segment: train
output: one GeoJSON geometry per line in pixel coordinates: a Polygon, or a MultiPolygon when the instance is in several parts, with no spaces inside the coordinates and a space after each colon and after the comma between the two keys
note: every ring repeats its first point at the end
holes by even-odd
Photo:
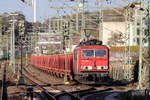
{"type": "Polygon", "coordinates": [[[53,75],[58,76],[56,77],[61,77],[63,78],[66,74],[67,76],[67,78],[71,80],[75,80],[81,83],[88,84],[99,84],[105,82],[109,80],[109,70],[110,72],[109,63],[109,49],[107,46],[103,45],[102,46],[102,42],[97,40],[89,40],[85,42],[82,42],[74,49],[73,53],[69,54],[60,54],[48,56],[44,55],[40,56],[31,56],[31,65],[35,67],[46,71],[53,75]]]}

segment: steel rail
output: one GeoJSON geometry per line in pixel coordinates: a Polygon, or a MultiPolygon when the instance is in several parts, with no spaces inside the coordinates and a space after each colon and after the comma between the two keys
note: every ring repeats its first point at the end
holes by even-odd
{"type": "MultiPolygon", "coordinates": [[[[52,98],[53,96],[54,100],[59,97],[61,96],[68,95],[72,98],[75,99],[77,98],[72,94],[62,89],[57,87],[52,84],[50,84],[46,82],[42,81],[33,75],[32,76],[30,72],[29,72],[24,68],[22,69],[29,75],[42,83],[47,84],[49,84],[50,88],[57,90],[61,92],[60,94],[56,94],[56,95],[52,93],[53,94],[52,98]]],[[[45,90],[47,91],[46,88],[45,90]]],[[[40,84],[39,86],[41,86],[40,84]]]]}
{"type": "Polygon", "coordinates": [[[37,89],[39,90],[43,93],[44,93],[47,98],[52,98],[50,99],[56,100],[53,93],[48,92],[48,90],[44,88],[40,85],[29,78],[25,75],[23,73],[23,77],[30,81],[31,83],[35,84],[37,89]]]}
{"type": "Polygon", "coordinates": [[[99,90],[89,91],[82,93],[80,93],[78,97],[82,99],[79,100],[84,100],[84,97],[90,95],[90,96],[95,94],[98,93],[102,93],[107,92],[113,90],[113,88],[106,88],[108,89],[99,90]]]}
{"type": "Polygon", "coordinates": [[[6,81],[6,66],[4,62],[3,66],[2,79],[1,93],[1,100],[8,100],[7,90],[6,81]]]}

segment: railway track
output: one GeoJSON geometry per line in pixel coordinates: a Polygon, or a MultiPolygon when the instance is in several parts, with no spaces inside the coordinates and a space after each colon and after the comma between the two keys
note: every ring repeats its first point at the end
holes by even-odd
{"type": "Polygon", "coordinates": [[[70,93],[64,90],[53,85],[46,82],[42,81],[36,77],[32,75],[24,68],[24,70],[26,73],[27,74],[30,76],[30,79],[29,77],[24,74],[23,73],[23,77],[30,81],[32,84],[37,85],[35,86],[39,89],[38,90],[42,91],[40,92],[44,94],[47,99],[48,97],[48,100],[50,99],[53,100],[57,100],[61,98],[63,100],[62,98],[65,96],[65,98],[70,98],[72,100],[76,100],[76,97],[70,93]],[[40,85],[36,82],[31,79],[30,80],[31,76],[33,78],[36,80],[37,80],[41,83],[43,83],[43,85],[47,86],[50,86],[46,88],[47,87],[42,87],[44,86],[40,85]],[[49,88],[50,89],[46,89],[48,88],[49,88]],[[56,92],[57,92],[57,93],[53,93],[56,92]],[[52,91],[54,92],[51,92],[52,91]],[[58,93],[59,92],[59,95],[58,93]]]}
{"type": "MultiPolygon", "coordinates": [[[[37,78],[37,76],[32,75],[31,74],[28,70],[24,68],[24,72],[26,72],[26,74],[31,75],[33,77],[34,77],[34,79],[38,80],[42,83],[47,84],[54,90],[51,91],[56,90],[60,92],[58,93],[56,93],[52,92],[53,95],[52,95],[55,100],[66,100],[67,97],[67,100],[84,100],[85,97],[91,96],[91,94],[93,95],[99,93],[99,94],[104,93],[109,94],[107,93],[109,91],[113,91],[115,89],[116,91],[115,87],[111,87],[101,86],[104,88],[100,88],[100,89],[93,86],[89,86],[84,84],[72,85],[67,87],[73,88],[77,87],[76,88],[74,91],[70,91],[70,92],[63,90],[65,89],[60,88],[59,84],[50,84],[47,82],[40,80],[42,79],[37,78]],[[88,89],[83,89],[81,88],[86,88],[84,87],[88,87],[88,89]]],[[[63,86],[62,84],[61,86],[63,86]]]]}
{"type": "MultiPolygon", "coordinates": [[[[68,92],[72,91],[70,92],[74,91],[83,90],[87,89],[94,88],[93,86],[89,86],[89,85],[82,84],[75,82],[69,81],[70,83],[68,87],[68,85],[65,85],[62,79],[58,78],[54,76],[50,77],[47,77],[50,79],[54,79],[55,81],[58,80],[60,80],[56,82],[58,83],[53,82],[53,80],[49,81],[46,80],[47,78],[46,79],[44,80],[43,80],[36,75],[38,74],[34,75],[30,73],[34,73],[32,72],[30,72],[28,71],[32,69],[25,69],[28,67],[26,67],[22,69],[24,69],[24,72],[28,73],[27,74],[32,76],[33,78],[34,76],[34,79],[38,80],[42,83],[47,84],[54,88],[59,89],[61,90],[59,91],[62,91],[66,89],[67,90],[69,86],[69,88],[70,89],[66,92],[68,92]],[[50,83],[52,84],[49,84],[50,83]]],[[[47,75],[46,76],[50,74],[43,72],[47,75]]],[[[42,71],[38,69],[36,69],[39,71],[42,71]]]]}
{"type": "MultiPolygon", "coordinates": [[[[45,82],[41,80],[35,76],[33,75],[29,72],[28,71],[28,70],[24,68],[23,71],[24,69],[23,77],[32,83],[31,85],[26,85],[29,86],[33,86],[38,90],[40,90],[40,93],[35,93],[36,95],[40,95],[39,97],[43,100],[43,99],[46,100],[67,100],[65,99],[70,100],[84,100],[84,97],[87,97],[92,94],[93,96],[96,93],[102,93],[107,91],[111,91],[113,89],[109,88],[99,90],[92,86],[89,86],[81,84],[80,84],[73,86],[78,88],[75,91],[71,92],[66,91],[63,89],[57,86],[57,84],[50,84],[47,82],[45,82]],[[83,88],[85,87],[90,87],[87,89],[85,89],[83,90],[79,88],[83,88]],[[33,81],[33,77],[34,79],[35,80],[40,82],[40,84],[37,82],[33,81]],[[47,87],[49,88],[51,89],[47,89],[47,87]],[[53,93],[55,92],[57,91],[57,93],[53,93]]],[[[6,92],[3,94],[1,95],[5,95],[2,97],[5,97],[4,99],[0,99],[2,100],[6,100],[7,95],[6,97],[6,92]]],[[[5,73],[6,73],[6,69],[4,69],[4,72],[5,73]]],[[[5,66],[4,68],[6,68],[5,66]]],[[[5,74],[4,75],[5,78],[5,74]]],[[[69,85],[68,87],[70,87],[69,85]]],[[[5,89],[4,91],[6,91],[5,89]]]]}
{"type": "Polygon", "coordinates": [[[1,91],[1,100],[7,100],[8,98],[7,92],[6,79],[6,66],[4,62],[1,67],[2,67],[2,78],[1,91]]]}
{"type": "MultiPolygon", "coordinates": [[[[89,89],[85,90],[79,91],[70,92],[70,93],[63,90],[60,91],[60,93],[56,94],[52,92],[50,92],[46,89],[36,83],[32,80],[28,79],[31,81],[33,82],[31,83],[38,85],[36,86],[40,88],[38,88],[42,93],[43,94],[44,94],[46,98],[49,98],[46,100],[67,100],[65,99],[70,100],[84,100],[84,97],[86,97],[92,94],[93,95],[97,93],[101,93],[113,90],[112,88],[109,88],[101,90],[97,90],[94,88],[89,89]]],[[[55,89],[57,88],[58,89],[57,87],[54,88],[55,87],[50,87],[55,89]]],[[[25,75],[24,77],[26,77],[25,75]]]]}
{"type": "MultiPolygon", "coordinates": [[[[38,96],[39,94],[42,100],[43,100],[43,98],[46,100],[66,100],[66,97],[69,100],[84,100],[85,97],[91,96],[92,93],[92,95],[99,94],[104,94],[108,95],[107,91],[120,90],[124,90],[125,87],[105,86],[101,86],[102,88],[91,86],[85,85],[86,84],[81,84],[75,85],[77,84],[71,84],[71,86],[70,86],[55,84],[45,81],[42,80],[35,75],[34,75],[29,71],[31,70],[26,69],[29,65],[23,68],[23,77],[25,78],[32,83],[32,85],[28,85],[28,86],[32,86],[37,88],[37,90],[40,90],[40,93],[36,93],[38,96]],[[74,91],[68,91],[67,89],[61,88],[61,86],[64,87],[75,88],[74,91]],[[35,82],[32,80],[35,80],[39,82],[35,82]],[[89,87],[88,88],[88,89],[85,88],[89,87]],[[46,97],[47,99],[45,99],[46,97]],[[50,89],[47,89],[48,88],[50,89]],[[55,93],[56,92],[58,93],[55,93]]],[[[6,70],[5,68],[5,70],[4,73],[6,70]]],[[[73,90],[72,88],[71,90],[73,90]]],[[[6,97],[5,95],[4,97],[6,97]]]]}
{"type": "MultiPolygon", "coordinates": [[[[59,78],[58,78],[54,76],[49,75],[49,73],[45,71],[43,71],[37,68],[30,66],[26,67],[25,67],[27,72],[31,74],[35,77],[40,80],[43,80],[40,82],[47,84],[48,84],[52,87],[53,85],[56,88],[63,90],[64,90],[70,93],[70,94],[75,96],[76,100],[84,100],[84,97],[85,98],[91,97],[92,94],[93,96],[99,94],[101,97],[101,94],[103,98],[99,100],[102,100],[109,95],[113,94],[115,92],[126,91],[131,90],[131,87],[130,87],[126,85],[120,85],[115,82],[112,81],[113,83],[110,82],[110,84],[97,85],[91,86],[83,84],[76,84],[74,83],[70,85],[65,85],[59,82],[63,82],[63,79],[59,78]],[[53,80],[57,82],[49,81],[49,79],[55,79],[53,80]],[[48,83],[52,83],[50,84],[48,83]]],[[[63,94],[64,93],[59,93],[57,94],[58,98],[61,98],[65,97],[65,93],[63,94]]],[[[70,97],[68,100],[72,100],[70,97]]],[[[86,100],[87,100],[89,99],[85,99],[86,100]]],[[[63,100],[62,98],[61,100],[63,100]]]]}
{"type": "Polygon", "coordinates": [[[50,93],[44,88],[42,86],[35,82],[27,76],[23,74],[23,77],[29,81],[30,81],[30,83],[34,84],[38,90],[40,90],[47,98],[54,99],[55,100],[53,96],[55,94],[50,93]]]}

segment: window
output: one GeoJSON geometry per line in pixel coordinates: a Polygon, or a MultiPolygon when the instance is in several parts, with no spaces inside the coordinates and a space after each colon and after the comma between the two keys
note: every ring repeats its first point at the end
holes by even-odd
{"type": "Polygon", "coordinates": [[[137,35],[140,35],[140,29],[138,27],[137,31],[137,35]]]}
{"type": "Polygon", "coordinates": [[[140,39],[138,37],[137,39],[137,43],[139,46],[140,42],[140,39]]]}
{"type": "Polygon", "coordinates": [[[94,57],[94,50],[83,50],[82,53],[82,57],[94,57]]]}
{"type": "Polygon", "coordinates": [[[146,29],[144,29],[144,35],[147,36],[148,34],[148,30],[146,29]]]}
{"type": "Polygon", "coordinates": [[[106,50],[95,50],[95,57],[105,57],[106,55],[106,50]]]}
{"type": "Polygon", "coordinates": [[[96,49],[98,50],[82,50],[82,57],[106,57],[106,50],[102,50],[96,49]]]}

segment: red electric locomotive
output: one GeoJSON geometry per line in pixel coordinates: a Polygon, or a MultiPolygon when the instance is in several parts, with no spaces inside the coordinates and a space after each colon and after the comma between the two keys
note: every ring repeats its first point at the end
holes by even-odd
{"type": "Polygon", "coordinates": [[[109,50],[107,46],[102,45],[102,42],[100,41],[94,40],[90,40],[90,41],[83,43],[83,42],[78,46],[75,48],[73,54],[69,54],[65,55],[63,54],[59,55],[47,56],[31,56],[31,64],[34,66],[43,70],[45,70],[53,74],[54,75],[61,77],[64,77],[66,71],[67,71],[67,75],[70,79],[74,79],[82,83],[94,84],[97,83],[105,82],[109,77],[108,78],[109,70],[109,50]],[[65,67],[65,59],[67,55],[67,70],[65,67]]]}
{"type": "Polygon", "coordinates": [[[75,47],[73,58],[73,68],[74,78],[82,83],[98,83],[103,81],[104,82],[109,79],[108,73],[109,75],[109,50],[107,46],[101,45],[102,44],[101,42],[96,40],[91,40],[93,41],[88,41],[88,44],[85,43],[81,45],[76,48],[75,47]]]}

